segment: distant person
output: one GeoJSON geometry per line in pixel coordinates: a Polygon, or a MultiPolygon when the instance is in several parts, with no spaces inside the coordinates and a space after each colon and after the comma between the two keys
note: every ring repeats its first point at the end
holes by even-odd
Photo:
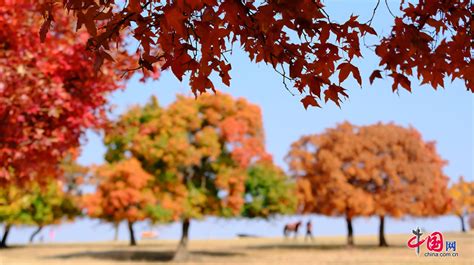
{"type": "Polygon", "coordinates": [[[305,242],[306,242],[308,238],[313,242],[314,240],[312,233],[312,225],[311,221],[308,221],[306,225],[306,229],[305,242]]]}

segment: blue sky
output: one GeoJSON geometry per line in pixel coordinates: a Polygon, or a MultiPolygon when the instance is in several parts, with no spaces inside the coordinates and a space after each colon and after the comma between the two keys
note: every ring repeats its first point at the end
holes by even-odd
{"type": "MultiPolygon", "coordinates": [[[[378,122],[394,122],[401,125],[415,127],[421,132],[425,140],[433,140],[437,142],[437,149],[441,156],[450,162],[445,168],[445,174],[456,180],[461,174],[471,181],[474,176],[473,156],[474,144],[473,124],[474,120],[474,95],[468,92],[462,82],[446,83],[446,88],[436,91],[428,86],[418,86],[419,81],[413,80],[413,94],[402,90],[398,94],[392,93],[390,80],[377,80],[371,86],[365,78],[362,88],[353,80],[346,81],[349,97],[339,108],[330,102],[321,109],[314,108],[305,110],[300,102],[301,96],[295,91],[294,97],[284,88],[280,75],[274,72],[270,66],[251,63],[246,55],[236,47],[230,59],[233,65],[231,87],[218,85],[221,91],[240,97],[244,97],[262,108],[267,150],[272,154],[276,163],[286,169],[286,165],[283,160],[291,143],[304,134],[318,133],[345,120],[358,125],[370,124],[378,122]]],[[[115,117],[126,110],[130,105],[143,104],[153,95],[157,96],[161,104],[167,105],[172,101],[177,93],[189,94],[190,90],[186,81],[181,83],[169,72],[164,72],[159,80],[155,82],[140,83],[135,79],[130,82],[125,90],[114,93],[109,99],[116,107],[110,116],[115,117]]],[[[231,237],[238,233],[254,233],[269,236],[279,236],[284,222],[302,218],[300,217],[285,217],[267,222],[261,221],[209,219],[194,223],[191,228],[191,238],[208,238],[231,237]]],[[[109,240],[113,233],[111,227],[94,220],[83,220],[73,224],[68,224],[54,228],[57,232],[56,240],[62,241],[109,240]]],[[[402,220],[387,220],[387,233],[400,233],[409,232],[412,227],[418,226],[433,230],[457,230],[459,226],[456,217],[444,217],[435,219],[420,219],[406,218],[402,220]]],[[[328,2],[327,10],[332,20],[341,21],[348,18],[352,13],[360,15],[361,21],[367,21],[370,17],[376,1],[348,1],[337,0],[328,2]]],[[[79,161],[85,165],[102,163],[105,150],[99,134],[89,131],[84,139],[83,151],[79,161]]],[[[345,234],[345,226],[343,219],[312,216],[316,234],[345,234]]],[[[382,2],[372,24],[379,33],[388,33],[393,19],[382,2]]],[[[358,62],[363,78],[368,77],[379,61],[368,50],[363,49],[364,60],[358,62]]],[[[377,221],[372,218],[361,218],[355,222],[355,233],[375,234],[377,221]]],[[[162,238],[177,238],[179,234],[178,224],[158,227],[162,238]]],[[[15,242],[23,242],[32,229],[22,228],[13,230],[11,241],[15,242]],[[19,233],[16,238],[13,233],[19,233]]],[[[389,1],[392,10],[397,10],[399,1],[389,1]]],[[[121,227],[121,238],[126,238],[125,227],[121,227]]],[[[148,229],[147,224],[142,224],[138,230],[148,229]]],[[[44,233],[44,237],[48,239],[48,234],[44,233]]]]}

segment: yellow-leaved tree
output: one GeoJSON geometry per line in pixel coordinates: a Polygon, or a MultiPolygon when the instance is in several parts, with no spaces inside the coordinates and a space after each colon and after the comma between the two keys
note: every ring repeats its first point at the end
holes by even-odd
{"type": "Polygon", "coordinates": [[[461,222],[461,231],[466,233],[465,218],[470,214],[474,213],[474,181],[467,181],[461,176],[458,182],[453,184],[449,190],[451,196],[453,200],[453,213],[458,216],[461,222]]]}

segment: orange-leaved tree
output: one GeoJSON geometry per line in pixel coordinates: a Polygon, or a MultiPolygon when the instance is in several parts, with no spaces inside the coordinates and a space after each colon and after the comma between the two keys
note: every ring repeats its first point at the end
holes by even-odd
{"type": "MultiPolygon", "coordinates": [[[[466,233],[465,221],[465,217],[473,213],[474,213],[474,181],[467,181],[462,177],[460,177],[458,182],[452,185],[449,190],[451,196],[453,200],[453,213],[457,215],[461,222],[461,231],[466,233]]],[[[471,229],[473,228],[470,223],[471,229]]]]}
{"type": "Polygon", "coordinates": [[[376,208],[374,214],[380,217],[379,240],[379,246],[387,246],[384,231],[385,216],[400,217],[407,215],[425,217],[445,214],[450,210],[451,200],[448,191],[448,183],[449,179],[443,172],[443,168],[446,163],[438,154],[435,147],[435,142],[425,142],[419,132],[412,127],[407,128],[390,123],[386,124],[379,123],[373,125],[361,126],[356,129],[355,134],[359,136],[364,147],[354,160],[358,165],[355,170],[361,174],[365,174],[366,178],[363,182],[357,183],[373,194],[376,208]]]}
{"type": "Polygon", "coordinates": [[[86,214],[93,218],[98,218],[111,223],[116,224],[126,220],[130,235],[130,245],[136,245],[136,241],[133,226],[135,222],[144,220],[148,217],[150,209],[153,207],[156,201],[153,190],[149,185],[152,180],[152,176],[143,170],[139,162],[133,158],[115,163],[106,164],[97,168],[94,173],[90,183],[96,184],[96,192],[84,195],[82,201],[86,214]]]}
{"type": "MultiPolygon", "coordinates": [[[[443,174],[442,169],[445,163],[436,152],[434,142],[424,142],[419,132],[412,128],[406,128],[392,124],[377,124],[369,126],[355,126],[348,123],[343,123],[335,128],[326,130],[323,134],[306,136],[294,143],[288,156],[290,167],[299,180],[300,186],[300,196],[304,211],[320,213],[330,215],[348,215],[347,211],[351,210],[359,215],[376,215],[380,217],[379,246],[387,246],[384,234],[385,216],[401,217],[405,215],[422,216],[428,216],[444,214],[449,210],[450,202],[447,190],[448,178],[443,174]]],[[[350,234],[352,227],[348,225],[350,234]]],[[[349,238],[349,244],[353,243],[349,238]]]]}
{"type": "Polygon", "coordinates": [[[271,159],[264,149],[264,135],[260,108],[241,98],[235,99],[228,95],[219,93],[216,95],[204,95],[197,99],[179,95],[175,102],[166,108],[160,107],[155,98],[143,107],[135,107],[121,117],[114,127],[106,135],[105,143],[108,147],[107,159],[112,160],[126,159],[127,155],[131,155],[140,161],[144,169],[154,176],[154,186],[159,187],[158,201],[165,209],[172,209],[172,218],[182,220],[182,236],[174,259],[186,258],[189,227],[191,218],[201,218],[207,215],[226,216],[239,215],[244,204],[245,183],[248,167],[261,160],[271,159]]]}
{"type": "Polygon", "coordinates": [[[304,213],[317,213],[332,216],[345,216],[348,234],[347,241],[348,245],[354,245],[352,219],[358,216],[368,216],[374,213],[375,202],[371,192],[366,190],[362,185],[356,184],[364,179],[365,174],[348,174],[347,171],[357,166],[355,160],[361,149],[361,143],[353,132],[355,127],[346,123],[332,129],[328,129],[322,134],[304,136],[292,144],[286,159],[293,176],[297,178],[300,210],[304,213]]]}
{"type": "Polygon", "coordinates": [[[400,1],[399,12],[396,16],[391,10],[388,3],[381,5],[381,0],[375,1],[372,17],[363,22],[356,14],[340,22],[332,19],[322,0],[284,0],[250,1],[204,0],[172,1],[138,0],[123,1],[117,0],[102,1],[78,0],[42,0],[37,3],[45,18],[41,35],[43,39],[56,17],[53,6],[61,5],[77,18],[78,27],[86,28],[90,35],[89,49],[97,51],[96,61],[100,62],[109,56],[98,51],[111,50],[113,46],[109,45],[122,31],[129,30],[129,37],[137,40],[140,68],[153,70],[153,65],[161,65],[163,69],[170,69],[180,81],[185,74],[189,75],[191,88],[196,94],[215,89],[211,75],[219,76],[224,84],[229,85],[231,65],[225,55],[231,52],[233,47],[241,47],[253,62],[265,62],[283,76],[284,84],[288,80],[304,96],[302,100],[304,106],[319,106],[320,99],[331,100],[339,105],[341,98],[347,97],[345,80],[351,75],[362,87],[362,78],[357,62],[362,56],[361,39],[370,34],[375,40],[375,49],[371,49],[380,60],[380,66],[367,78],[370,82],[385,75],[392,79],[394,91],[401,87],[411,92],[410,77],[415,77],[434,88],[443,87],[445,77],[464,81],[467,89],[474,93],[474,67],[472,63],[472,17],[474,6],[470,0],[456,0],[400,1]],[[378,9],[386,7],[394,19],[392,29],[378,32],[370,25],[378,9]]]}

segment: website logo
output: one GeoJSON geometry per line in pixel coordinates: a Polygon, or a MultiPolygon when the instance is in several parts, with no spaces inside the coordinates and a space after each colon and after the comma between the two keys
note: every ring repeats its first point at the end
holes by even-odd
{"type": "Polygon", "coordinates": [[[424,253],[425,257],[433,256],[440,257],[455,257],[459,255],[456,251],[456,241],[444,241],[443,234],[438,231],[433,232],[422,239],[423,232],[422,232],[419,227],[415,230],[412,230],[413,236],[408,240],[407,245],[410,249],[415,249],[417,256],[421,255],[420,254],[420,247],[425,243],[428,251],[424,253]]]}

